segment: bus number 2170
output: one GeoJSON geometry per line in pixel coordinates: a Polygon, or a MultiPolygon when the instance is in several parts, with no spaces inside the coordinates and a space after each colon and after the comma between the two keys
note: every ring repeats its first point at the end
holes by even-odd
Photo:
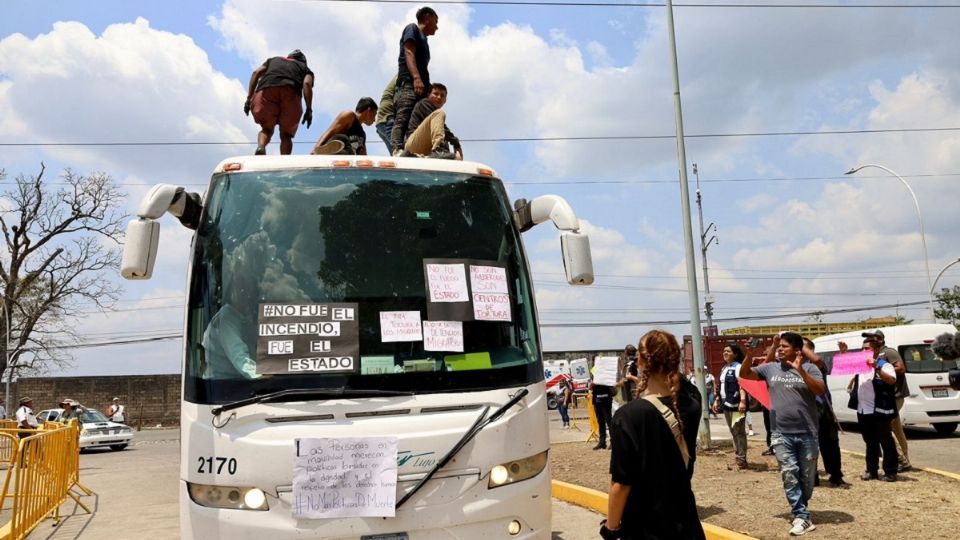
{"type": "Polygon", "coordinates": [[[225,472],[230,475],[235,475],[237,470],[237,461],[235,458],[215,457],[201,457],[198,457],[198,468],[197,472],[203,474],[222,474],[225,472]]]}

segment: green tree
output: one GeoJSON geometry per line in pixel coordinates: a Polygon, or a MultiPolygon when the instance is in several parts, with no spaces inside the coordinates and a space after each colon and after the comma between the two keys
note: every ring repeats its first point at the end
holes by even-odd
{"type": "Polygon", "coordinates": [[[6,172],[0,168],[0,182],[10,187],[0,192],[0,227],[5,249],[0,249],[0,284],[3,292],[0,329],[0,373],[7,375],[8,368],[14,376],[23,371],[41,371],[49,365],[59,365],[71,360],[63,346],[76,343],[80,340],[74,326],[75,319],[93,306],[103,309],[111,307],[121,292],[116,280],[110,278],[119,264],[125,216],[121,204],[126,196],[116,188],[110,176],[102,172],[83,176],[66,169],[57,183],[44,180],[45,168],[42,164],[38,175],[19,175],[12,184],[6,184],[6,172]],[[6,336],[11,338],[8,351],[6,336]]]}
{"type": "Polygon", "coordinates": [[[936,293],[936,298],[940,308],[934,309],[935,317],[939,320],[944,320],[956,326],[960,323],[960,286],[955,286],[951,288],[944,288],[938,293],[936,293]]]}

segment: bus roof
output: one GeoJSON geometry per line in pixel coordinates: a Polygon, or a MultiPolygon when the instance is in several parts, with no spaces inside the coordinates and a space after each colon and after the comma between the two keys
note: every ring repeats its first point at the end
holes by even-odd
{"type": "Polygon", "coordinates": [[[859,330],[823,336],[813,339],[818,352],[836,350],[838,341],[845,341],[852,347],[858,347],[862,342],[862,333],[874,330],[881,330],[884,334],[884,340],[887,345],[915,344],[922,343],[926,340],[932,340],[937,336],[947,332],[954,333],[958,330],[951,324],[926,324],[917,324],[881,327],[868,330],[859,330]]]}
{"type": "Polygon", "coordinates": [[[402,158],[386,156],[324,155],[290,155],[256,156],[249,155],[227,158],[220,162],[213,173],[245,171],[263,171],[312,168],[377,168],[445,172],[479,175],[499,178],[491,167],[478,162],[421,158],[402,158]]]}

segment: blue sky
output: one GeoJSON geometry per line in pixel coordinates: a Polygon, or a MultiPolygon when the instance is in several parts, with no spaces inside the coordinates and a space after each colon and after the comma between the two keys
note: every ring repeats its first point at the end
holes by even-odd
{"type": "MultiPolygon", "coordinates": [[[[954,201],[960,200],[960,131],[869,133],[807,136],[701,137],[722,134],[960,128],[960,44],[956,35],[960,9],[767,9],[676,8],[676,19],[688,161],[699,163],[706,221],[718,224],[720,243],[708,251],[717,318],[924,301],[925,278],[916,213],[903,186],[874,169],[839,179],[851,166],[872,161],[904,174],[916,192],[923,212],[932,273],[960,255],[954,201]]],[[[250,71],[267,57],[302,48],[317,74],[314,126],[298,132],[296,152],[305,153],[337,112],[352,107],[360,96],[378,97],[393,68],[400,28],[412,19],[417,5],[249,0],[214,2],[40,2],[4,2],[0,23],[0,142],[146,141],[237,142],[226,146],[130,147],[0,147],[0,167],[11,177],[36,172],[42,160],[50,173],[106,171],[128,192],[127,211],[132,214],[148,186],[161,181],[203,189],[215,164],[230,154],[251,152],[257,128],[241,111],[250,71]]],[[[463,139],[524,137],[657,136],[674,134],[672,88],[663,8],[612,8],[438,5],[441,29],[431,40],[431,77],[449,85],[448,123],[463,139]]],[[[556,192],[570,200],[591,235],[598,277],[595,289],[571,289],[563,285],[557,232],[544,228],[528,232],[526,242],[535,272],[543,322],[661,321],[687,318],[676,151],[673,139],[631,139],[614,141],[466,142],[466,157],[493,165],[516,198],[556,192]]],[[[157,275],[150,283],[126,283],[119,313],[91,314],[75,324],[91,340],[180,330],[188,233],[165,217],[157,275]]],[[[54,374],[177,372],[179,344],[172,341],[147,346],[119,346],[76,351],[73,366],[54,374]]],[[[543,329],[547,350],[621,347],[649,328],[612,326],[593,329],[543,329]]],[[[921,305],[823,317],[834,320],[898,313],[920,320],[928,316],[921,305]]],[[[960,271],[947,272],[940,285],[956,285],[960,271]]],[[[690,327],[670,324],[665,328],[682,335],[690,327]]]]}

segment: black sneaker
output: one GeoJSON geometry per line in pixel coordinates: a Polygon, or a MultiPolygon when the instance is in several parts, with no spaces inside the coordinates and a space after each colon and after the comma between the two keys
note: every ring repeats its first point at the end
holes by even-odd
{"type": "Polygon", "coordinates": [[[255,151],[255,155],[266,155],[266,151],[264,146],[258,146],[255,151]]]}
{"type": "Polygon", "coordinates": [[[770,456],[774,455],[774,451],[770,448],[768,448],[761,453],[762,456],[770,456]]]}
{"type": "Polygon", "coordinates": [[[908,464],[904,465],[899,463],[897,471],[900,472],[904,472],[909,471],[913,469],[912,465],[908,464]]]}
{"type": "Polygon", "coordinates": [[[594,448],[593,446],[593,450],[597,450],[606,449],[607,447],[605,443],[598,443],[594,448]]]}
{"type": "Polygon", "coordinates": [[[878,478],[882,481],[887,482],[896,482],[897,480],[897,475],[895,474],[885,474],[881,476],[878,478]]]}
{"type": "Polygon", "coordinates": [[[439,147],[434,149],[428,157],[434,159],[439,159],[452,160],[456,159],[455,154],[446,149],[439,147]]]}
{"type": "Polygon", "coordinates": [[[842,477],[840,478],[830,478],[829,480],[829,484],[834,487],[842,487],[849,486],[850,484],[844,481],[842,477]]]}
{"type": "Polygon", "coordinates": [[[860,480],[865,481],[874,480],[878,479],[878,474],[876,473],[866,472],[860,475],[860,480]]]}

